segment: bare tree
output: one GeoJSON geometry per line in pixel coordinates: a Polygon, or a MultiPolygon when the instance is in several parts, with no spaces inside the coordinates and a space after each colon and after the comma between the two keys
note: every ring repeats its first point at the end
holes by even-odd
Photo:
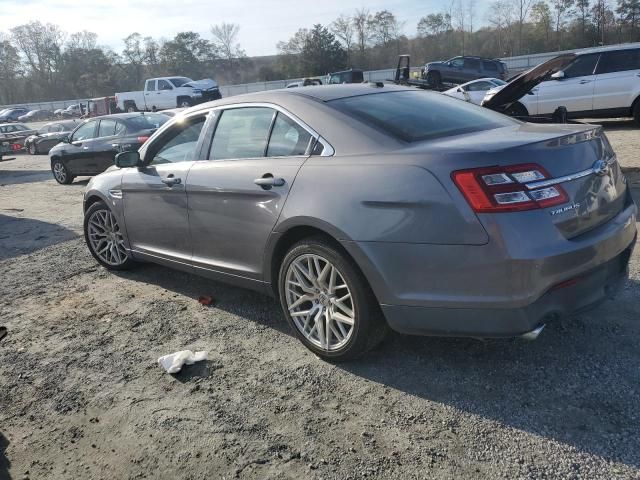
{"type": "Polygon", "coordinates": [[[229,70],[233,71],[234,65],[234,61],[247,56],[237,40],[240,26],[236,24],[228,23],[223,22],[222,24],[211,26],[211,32],[214,38],[213,43],[214,46],[218,51],[222,58],[226,60],[229,70]]]}
{"type": "Polygon", "coordinates": [[[351,53],[354,41],[355,29],[352,18],[343,14],[338,17],[330,26],[332,32],[343,44],[347,53],[347,62],[351,64],[351,53]]]}
{"type": "Polygon", "coordinates": [[[454,14],[454,18],[456,22],[457,29],[461,32],[461,51],[462,55],[465,55],[465,49],[466,27],[467,23],[466,22],[468,13],[465,5],[464,0],[458,0],[455,4],[454,14]]]}
{"type": "Polygon", "coordinates": [[[357,10],[352,18],[352,20],[356,35],[358,49],[360,56],[360,61],[364,63],[366,55],[366,48],[371,38],[372,34],[371,30],[372,24],[372,17],[369,10],[363,8],[357,10]]]}
{"type": "Polygon", "coordinates": [[[567,15],[571,13],[571,8],[574,4],[574,0],[551,0],[551,3],[554,13],[555,28],[556,32],[557,47],[560,51],[562,42],[561,41],[561,33],[565,23],[567,15]]]}
{"type": "Polygon", "coordinates": [[[513,25],[515,21],[515,17],[513,3],[507,0],[496,0],[491,5],[488,14],[488,22],[495,29],[497,36],[498,49],[501,55],[509,55],[513,53],[512,40],[512,35],[513,25]]]}
{"type": "Polygon", "coordinates": [[[132,67],[135,84],[138,85],[142,82],[143,68],[145,61],[145,51],[142,42],[142,38],[140,34],[135,31],[124,39],[125,48],[123,50],[122,55],[126,63],[127,63],[132,67]]]}
{"type": "Polygon", "coordinates": [[[529,12],[533,2],[533,0],[513,0],[516,14],[517,18],[518,34],[518,53],[521,54],[523,53],[522,43],[523,41],[523,31],[525,23],[528,17],[529,12]]]}

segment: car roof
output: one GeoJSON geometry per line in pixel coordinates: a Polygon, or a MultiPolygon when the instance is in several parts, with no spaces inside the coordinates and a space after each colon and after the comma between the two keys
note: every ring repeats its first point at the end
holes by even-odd
{"type": "Polygon", "coordinates": [[[635,49],[640,49],[640,42],[633,43],[614,45],[600,47],[596,47],[573,52],[577,55],[584,55],[588,54],[605,52],[610,51],[624,50],[635,49]]]}
{"type": "Polygon", "coordinates": [[[162,114],[159,112],[131,112],[129,113],[122,113],[106,115],[101,116],[88,119],[87,120],[111,119],[116,119],[127,120],[133,118],[139,117],[152,114],[157,115],[162,114]]]}

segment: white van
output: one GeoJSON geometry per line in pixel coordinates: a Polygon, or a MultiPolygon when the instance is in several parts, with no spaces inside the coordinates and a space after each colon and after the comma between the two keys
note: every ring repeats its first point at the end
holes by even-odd
{"type": "MultiPolygon", "coordinates": [[[[568,66],[552,75],[521,98],[514,106],[519,116],[551,115],[560,106],[566,107],[569,117],[575,118],[612,117],[633,117],[640,123],[640,42],[632,44],[598,48],[576,52],[576,57],[568,66]]],[[[493,97],[503,86],[488,91],[483,103],[493,97]]]]}

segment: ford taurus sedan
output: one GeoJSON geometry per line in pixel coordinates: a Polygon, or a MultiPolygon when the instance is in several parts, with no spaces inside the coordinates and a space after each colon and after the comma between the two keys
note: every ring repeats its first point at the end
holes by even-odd
{"type": "Polygon", "coordinates": [[[327,360],[353,359],[377,344],[389,328],[411,334],[486,337],[537,336],[546,322],[595,304],[608,297],[625,277],[636,234],[636,209],[616,157],[602,130],[597,126],[530,124],[440,94],[384,85],[341,85],[272,91],[234,97],[193,107],[158,130],[139,152],[120,153],[113,168],[89,182],[84,199],[86,245],[98,262],[110,270],[126,269],[141,261],[154,262],[270,294],[279,299],[290,326],[305,346],[327,360]]]}

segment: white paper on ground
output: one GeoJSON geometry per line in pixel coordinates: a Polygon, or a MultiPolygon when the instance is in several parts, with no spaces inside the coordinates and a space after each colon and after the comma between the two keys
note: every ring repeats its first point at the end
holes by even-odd
{"type": "Polygon", "coordinates": [[[181,351],[162,356],[158,359],[158,363],[165,369],[167,373],[175,373],[179,372],[184,364],[190,365],[196,362],[208,359],[208,351],[202,351],[194,352],[190,350],[181,351]]]}

